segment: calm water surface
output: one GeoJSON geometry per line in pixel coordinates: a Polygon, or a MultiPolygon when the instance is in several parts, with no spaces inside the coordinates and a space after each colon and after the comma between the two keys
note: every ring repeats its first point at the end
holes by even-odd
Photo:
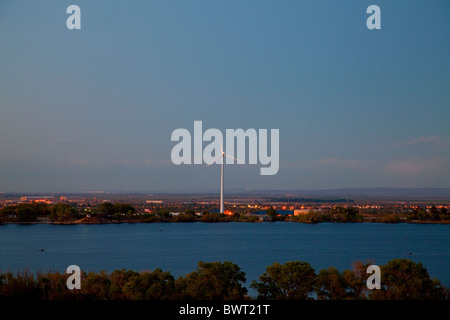
{"type": "Polygon", "coordinates": [[[31,271],[55,271],[64,272],[68,265],[76,264],[85,272],[104,270],[108,272],[123,268],[139,271],[160,268],[170,272],[176,277],[194,271],[199,261],[231,261],[239,265],[246,274],[248,285],[265,271],[266,267],[277,261],[281,263],[294,260],[308,261],[317,271],[332,266],[340,270],[351,269],[353,261],[371,261],[375,264],[382,265],[395,258],[406,258],[423,263],[432,277],[436,277],[445,285],[450,285],[450,225],[428,224],[337,223],[304,224],[300,223],[277,222],[273,223],[169,223],[85,225],[50,225],[46,224],[24,225],[10,224],[0,225],[0,271],[17,271],[27,268],[31,271]]]}

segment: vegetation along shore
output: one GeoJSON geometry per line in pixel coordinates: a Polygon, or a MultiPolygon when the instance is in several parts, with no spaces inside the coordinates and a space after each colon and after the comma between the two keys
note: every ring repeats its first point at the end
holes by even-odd
{"type": "Polygon", "coordinates": [[[380,289],[368,289],[366,283],[369,276],[366,271],[370,263],[354,262],[352,270],[340,271],[333,267],[317,271],[306,261],[291,261],[281,264],[276,262],[268,267],[258,280],[253,280],[249,286],[257,292],[255,297],[250,297],[246,286],[246,275],[239,266],[229,261],[219,262],[199,262],[196,270],[183,276],[176,278],[168,271],[160,269],[139,272],[125,269],[116,270],[111,273],[102,272],[82,272],[80,289],[69,290],[66,285],[69,274],[54,272],[32,274],[27,271],[19,272],[15,275],[10,272],[0,273],[0,300],[19,299],[34,300],[243,300],[247,299],[268,300],[449,300],[450,289],[441,284],[439,280],[432,279],[423,265],[407,259],[394,259],[381,267],[382,280],[380,289]]]}
{"type": "Polygon", "coordinates": [[[164,204],[152,205],[151,209],[135,206],[125,203],[118,203],[104,202],[100,204],[88,206],[79,206],[67,203],[22,203],[4,206],[0,211],[0,223],[40,223],[63,224],[90,224],[113,223],[128,223],[177,222],[271,222],[278,221],[312,223],[327,222],[371,222],[394,223],[406,222],[411,223],[450,223],[450,210],[444,206],[418,206],[399,209],[394,207],[390,208],[363,207],[352,204],[339,204],[319,209],[281,210],[272,205],[260,206],[258,212],[255,207],[251,210],[225,210],[225,213],[220,213],[211,206],[203,206],[200,211],[192,205],[176,205],[164,204]]]}

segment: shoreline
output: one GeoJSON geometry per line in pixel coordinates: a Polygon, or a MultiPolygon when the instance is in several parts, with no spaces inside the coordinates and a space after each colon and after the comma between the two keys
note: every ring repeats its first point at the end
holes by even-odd
{"type": "Polygon", "coordinates": [[[207,224],[214,223],[228,223],[232,222],[239,223],[272,223],[276,222],[293,223],[313,224],[328,223],[344,224],[346,223],[361,224],[368,223],[391,224],[441,224],[443,225],[450,224],[450,221],[427,221],[415,220],[409,221],[389,222],[377,221],[373,220],[359,221],[329,221],[311,222],[283,220],[277,221],[205,221],[157,221],[143,221],[123,220],[121,221],[115,220],[111,221],[62,221],[58,222],[44,221],[24,221],[26,222],[10,221],[0,222],[0,225],[12,224],[29,225],[39,224],[58,225],[88,225],[111,224],[136,224],[138,223],[143,224],[162,223],[160,224],[175,223],[203,223],[207,224]]]}

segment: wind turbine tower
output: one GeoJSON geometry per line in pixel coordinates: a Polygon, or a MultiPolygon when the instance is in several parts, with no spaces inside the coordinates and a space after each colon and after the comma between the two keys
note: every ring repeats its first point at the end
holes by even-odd
{"type": "Polygon", "coordinates": [[[220,199],[220,213],[224,213],[224,193],[223,195],[224,187],[224,168],[225,156],[225,152],[222,152],[222,156],[221,173],[221,182],[220,199]]]}
{"type": "Polygon", "coordinates": [[[220,213],[224,213],[224,171],[225,157],[226,157],[230,158],[239,162],[243,162],[240,160],[230,156],[227,154],[222,149],[222,151],[221,155],[220,155],[209,164],[208,165],[208,166],[213,164],[214,163],[220,158],[222,158],[221,169],[221,178],[220,197],[220,213]]]}

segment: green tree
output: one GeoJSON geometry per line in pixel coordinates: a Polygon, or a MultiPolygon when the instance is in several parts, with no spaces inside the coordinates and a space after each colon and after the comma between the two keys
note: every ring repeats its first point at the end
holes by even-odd
{"type": "Polygon", "coordinates": [[[429,215],[430,215],[431,220],[438,220],[440,219],[439,214],[439,212],[436,206],[434,204],[430,209],[429,215]]]}
{"type": "Polygon", "coordinates": [[[31,221],[35,221],[37,217],[37,212],[33,210],[32,209],[31,207],[27,206],[21,206],[19,205],[16,209],[16,214],[19,221],[24,222],[31,221]]]}
{"type": "Polygon", "coordinates": [[[292,216],[290,220],[295,221],[307,223],[315,223],[319,222],[320,216],[317,214],[311,211],[305,214],[301,214],[297,216],[292,216]]]}
{"type": "Polygon", "coordinates": [[[371,299],[404,300],[425,300],[448,299],[448,290],[441,285],[439,281],[435,279],[431,279],[426,269],[421,262],[416,262],[406,259],[395,259],[388,262],[387,265],[381,267],[381,289],[372,291],[369,297],[371,299]]]}
{"type": "Polygon", "coordinates": [[[209,213],[205,213],[201,216],[200,221],[205,222],[224,222],[228,218],[224,213],[212,212],[207,212],[209,213]]]}
{"type": "Polygon", "coordinates": [[[144,281],[148,283],[146,292],[146,296],[145,296],[147,300],[168,300],[172,298],[174,292],[175,286],[175,280],[171,273],[167,271],[164,271],[157,267],[153,272],[149,273],[144,273],[141,277],[144,281]]]}
{"type": "Polygon", "coordinates": [[[246,282],[245,273],[240,270],[239,266],[229,261],[219,262],[205,262],[199,261],[197,270],[189,274],[185,278],[181,277],[176,281],[177,299],[215,300],[233,300],[244,299],[248,290],[242,285],[246,282]]]}
{"type": "Polygon", "coordinates": [[[14,215],[18,221],[23,222],[35,221],[38,216],[42,216],[49,212],[46,209],[47,204],[19,204],[15,205],[8,206],[0,210],[0,220],[6,221],[10,217],[14,219],[14,215]]]}
{"type": "Polygon", "coordinates": [[[122,269],[116,270],[111,273],[110,279],[111,283],[109,289],[109,295],[110,299],[117,300],[122,300],[130,298],[126,295],[130,293],[127,293],[123,291],[125,284],[129,282],[133,278],[134,278],[140,275],[136,272],[131,270],[122,269]]]}
{"type": "Polygon", "coordinates": [[[38,296],[38,289],[35,284],[34,275],[26,270],[17,273],[15,277],[11,272],[4,274],[0,274],[0,298],[12,299],[29,300],[35,300],[38,296]]]}
{"type": "Polygon", "coordinates": [[[416,210],[417,214],[416,215],[418,220],[426,220],[428,218],[428,214],[426,210],[421,208],[417,208],[416,210]]]}
{"type": "Polygon", "coordinates": [[[115,213],[121,213],[125,214],[130,213],[128,212],[135,213],[136,212],[135,208],[129,204],[123,203],[116,203],[113,208],[115,213]]]}
{"type": "Polygon", "coordinates": [[[48,300],[72,300],[76,298],[81,298],[81,294],[79,294],[78,290],[69,290],[67,287],[66,282],[69,275],[57,272],[53,273],[49,273],[42,275],[38,275],[38,281],[42,296],[46,295],[48,300]],[[45,294],[45,290],[48,290],[45,294]]]}
{"type": "Polygon", "coordinates": [[[68,204],[60,203],[58,203],[53,205],[50,211],[50,220],[55,222],[56,221],[70,221],[79,218],[79,213],[78,215],[77,210],[68,204]]]}
{"type": "Polygon", "coordinates": [[[113,215],[116,211],[115,212],[115,208],[113,204],[109,202],[105,202],[101,204],[100,205],[98,209],[100,216],[102,216],[104,217],[113,215]]]}
{"type": "Polygon", "coordinates": [[[175,222],[192,222],[196,221],[196,219],[194,215],[183,213],[181,213],[171,219],[175,222]]]}
{"type": "Polygon", "coordinates": [[[328,269],[320,270],[317,279],[314,290],[315,290],[318,299],[323,300],[330,300],[355,299],[359,300],[368,298],[367,297],[368,290],[366,284],[367,279],[370,275],[366,273],[367,268],[371,263],[354,262],[352,270],[344,270],[343,272],[339,272],[335,267],[329,267],[328,269]]]}
{"type": "Polygon", "coordinates": [[[316,283],[314,289],[316,293],[319,300],[336,300],[343,299],[347,298],[348,285],[345,278],[343,276],[337,269],[333,267],[329,267],[328,269],[324,269],[319,271],[316,283]]]}
{"type": "Polygon", "coordinates": [[[358,209],[357,209],[353,207],[349,207],[348,209],[347,207],[345,213],[346,217],[346,221],[351,222],[356,222],[361,221],[361,217],[359,214],[358,209]]]}
{"type": "Polygon", "coordinates": [[[146,272],[130,277],[123,287],[123,291],[128,298],[134,300],[167,300],[171,299],[174,291],[175,285],[174,277],[168,271],[162,271],[159,267],[152,272],[146,272]]]}
{"type": "Polygon", "coordinates": [[[401,222],[401,221],[400,217],[396,214],[395,213],[391,213],[391,214],[384,215],[383,222],[388,223],[397,223],[401,222]]]}
{"type": "Polygon", "coordinates": [[[353,207],[335,206],[330,211],[331,216],[332,214],[332,218],[334,221],[347,222],[357,222],[362,221],[362,217],[359,213],[357,209],[353,207]]]}
{"type": "Polygon", "coordinates": [[[159,218],[161,221],[166,222],[171,220],[172,216],[170,213],[170,211],[165,209],[161,209],[163,210],[159,210],[156,214],[159,218]]]}
{"type": "Polygon", "coordinates": [[[353,267],[352,270],[345,270],[342,274],[344,280],[347,285],[347,295],[349,299],[366,299],[368,294],[368,293],[372,292],[367,288],[366,282],[370,275],[367,272],[367,268],[374,263],[370,262],[365,263],[358,261],[353,263],[353,267]]]}
{"type": "Polygon", "coordinates": [[[32,206],[34,211],[36,212],[37,216],[48,216],[50,213],[50,207],[48,204],[44,203],[37,203],[32,206]]]}
{"type": "Polygon", "coordinates": [[[269,207],[266,211],[267,216],[273,221],[277,220],[278,214],[277,212],[273,207],[272,205],[271,207],[269,207]]]}
{"type": "Polygon", "coordinates": [[[448,210],[443,206],[442,206],[439,211],[439,214],[440,220],[446,220],[450,219],[450,210],[448,210]]]}
{"type": "Polygon", "coordinates": [[[99,273],[90,272],[86,277],[85,281],[82,281],[81,289],[83,294],[87,299],[94,300],[109,300],[109,294],[111,282],[108,275],[103,270],[99,273]]]}
{"type": "Polygon", "coordinates": [[[16,213],[15,211],[17,206],[16,206],[10,205],[12,206],[7,206],[0,210],[1,215],[5,217],[5,218],[9,216],[15,215],[16,213]]]}
{"type": "Polygon", "coordinates": [[[277,262],[267,268],[265,273],[259,277],[259,282],[253,281],[250,287],[258,291],[258,298],[263,299],[274,299],[279,300],[283,299],[298,300],[304,300],[309,298],[309,294],[313,291],[315,283],[317,277],[314,270],[308,262],[292,261],[286,263],[283,265],[277,262]]]}

